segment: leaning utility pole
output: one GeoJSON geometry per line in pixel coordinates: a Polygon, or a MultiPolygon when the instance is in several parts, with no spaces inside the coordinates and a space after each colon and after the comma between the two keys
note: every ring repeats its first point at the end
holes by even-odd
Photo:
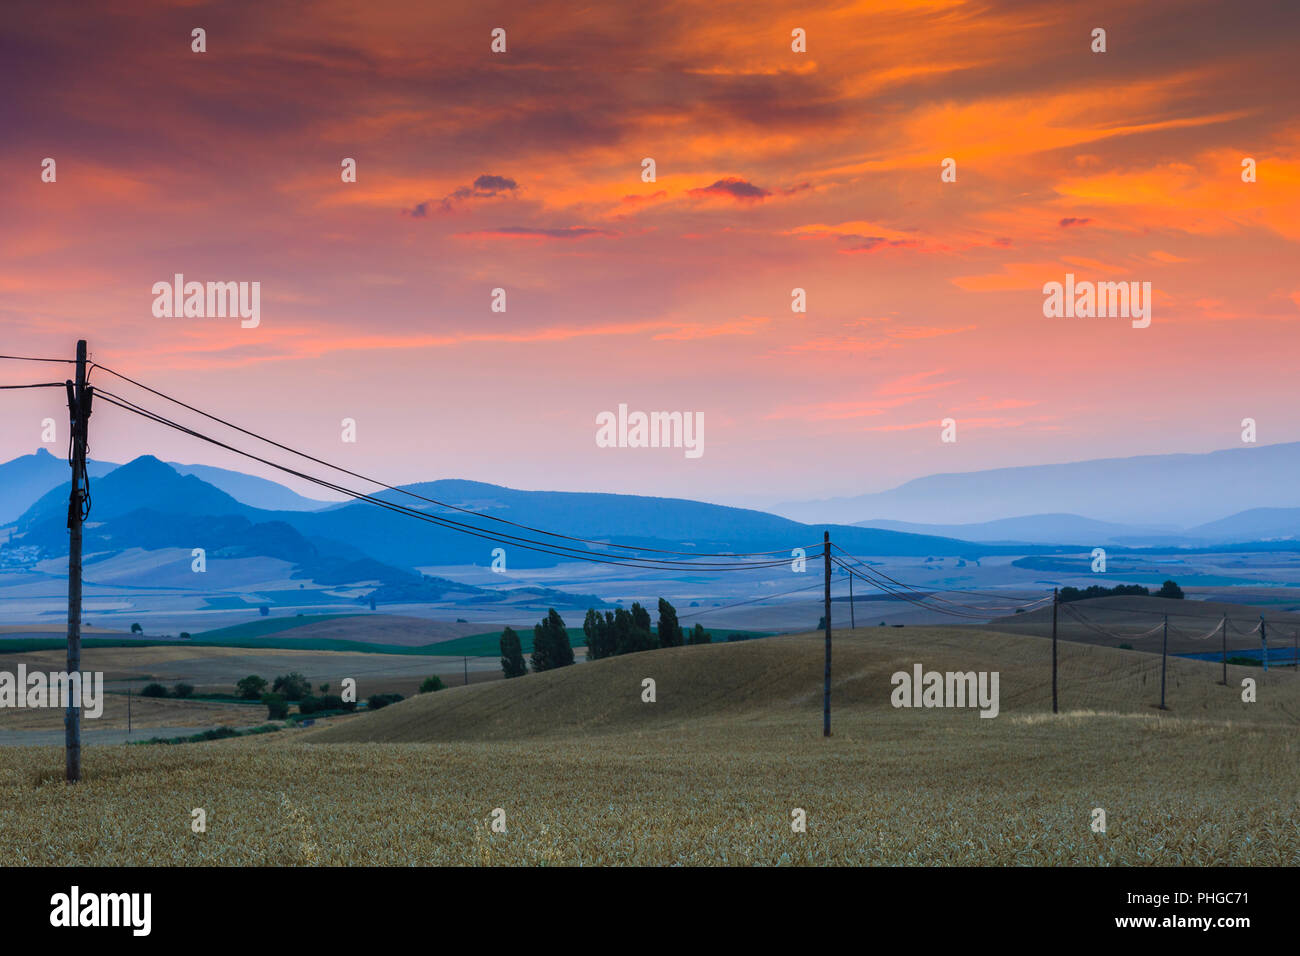
{"type": "Polygon", "coordinates": [[[1057,664],[1057,622],[1059,598],[1059,588],[1054,588],[1052,620],[1052,695],[1053,713],[1058,714],[1057,664]]]}
{"type": "Polygon", "coordinates": [[[1160,709],[1164,710],[1167,709],[1165,704],[1166,684],[1167,647],[1168,627],[1168,615],[1165,615],[1163,620],[1164,624],[1163,630],[1162,653],[1161,688],[1161,696],[1160,709]]]}
{"type": "Polygon", "coordinates": [[[1260,627],[1262,651],[1263,672],[1267,673],[1268,669],[1268,654],[1266,636],[1266,623],[1261,613],[1260,620],[1260,627]]]}
{"type": "MultiPolygon", "coordinates": [[[[71,482],[67,525],[69,533],[67,670],[69,677],[69,691],[73,686],[70,679],[81,671],[82,559],[83,523],[85,519],[87,498],[86,477],[87,420],[91,412],[92,391],[86,384],[86,340],[79,340],[77,344],[75,385],[71,380],[65,381],[70,417],[71,447],[71,482]]],[[[68,783],[78,782],[81,776],[80,696],[69,693],[65,717],[66,778],[68,783]]]]}
{"type": "Polygon", "coordinates": [[[856,629],[853,589],[853,579],[854,575],[850,569],[848,573],[849,580],[851,623],[851,630],[856,629]]]}
{"type": "Polygon", "coordinates": [[[1221,625],[1222,645],[1222,685],[1227,687],[1227,665],[1226,642],[1226,613],[1222,619],[1221,625]]]}
{"type": "Polygon", "coordinates": [[[830,710],[831,688],[831,545],[828,530],[824,534],[824,610],[825,648],[823,714],[823,735],[828,738],[831,734],[831,714],[830,710]]]}

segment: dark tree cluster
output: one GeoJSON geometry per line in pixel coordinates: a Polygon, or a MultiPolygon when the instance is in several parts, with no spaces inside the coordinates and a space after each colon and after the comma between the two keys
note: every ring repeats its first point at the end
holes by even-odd
{"type": "MultiPolygon", "coordinates": [[[[612,611],[588,610],[583,625],[588,661],[666,647],[711,643],[712,637],[698,622],[690,632],[683,630],[672,603],[659,598],[657,628],[653,626],[649,611],[639,603],[633,603],[630,609],[617,608],[612,611]]],[[[534,672],[570,665],[575,660],[564,621],[554,609],[550,609],[547,618],[535,626],[531,665],[534,672]]],[[[528,671],[516,631],[508,627],[502,633],[500,641],[502,671],[507,679],[522,676],[528,671]]]]}

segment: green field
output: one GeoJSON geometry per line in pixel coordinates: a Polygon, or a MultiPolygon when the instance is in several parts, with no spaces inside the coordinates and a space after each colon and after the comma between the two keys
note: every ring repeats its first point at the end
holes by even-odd
{"type": "MultiPolygon", "coordinates": [[[[427,653],[454,656],[497,656],[500,652],[500,630],[453,639],[429,646],[427,653]]],[[[735,629],[715,629],[710,630],[714,643],[725,643],[728,635],[742,633],[756,637],[768,637],[773,635],[769,632],[740,631],[735,629]]],[[[515,626],[524,654],[530,654],[533,648],[533,635],[532,626],[515,626]]],[[[571,647],[585,647],[585,633],[581,627],[567,627],[571,647]]]]}
{"type": "MultiPolygon", "coordinates": [[[[490,657],[499,655],[500,630],[415,646],[358,641],[336,638],[282,636],[285,632],[306,625],[325,621],[364,616],[351,614],[322,614],[262,619],[194,634],[188,641],[139,639],[85,638],[82,643],[83,648],[102,648],[167,646],[220,647],[306,651],[333,651],[417,656],[490,657]]],[[[25,638],[0,641],[0,650],[12,653],[60,649],[67,645],[62,638],[25,638]]],[[[728,635],[743,633],[756,638],[773,636],[766,632],[740,631],[733,629],[712,629],[714,643],[726,642],[728,635]]],[[[532,652],[533,631],[531,625],[520,625],[516,628],[525,655],[532,652]]],[[[581,627],[569,627],[567,632],[573,648],[585,647],[585,635],[581,627]]]]}
{"type": "Polygon", "coordinates": [[[276,633],[313,623],[344,618],[363,616],[359,614],[320,614],[320,615],[268,618],[245,622],[240,624],[197,633],[192,636],[192,644],[212,644],[218,646],[231,646],[227,642],[233,640],[245,640],[276,633]]]}

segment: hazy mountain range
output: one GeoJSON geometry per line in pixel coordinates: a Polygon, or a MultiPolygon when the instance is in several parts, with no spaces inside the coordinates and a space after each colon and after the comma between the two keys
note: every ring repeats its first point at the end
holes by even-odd
{"type": "MultiPolygon", "coordinates": [[[[303,497],[272,481],[210,466],[172,465],[147,455],[121,466],[96,461],[90,469],[93,506],[86,532],[86,553],[114,553],[130,548],[207,548],[210,555],[277,557],[322,579],[351,580],[352,573],[400,583],[418,566],[489,565],[494,547],[505,547],[511,568],[554,566],[561,557],[527,550],[521,542],[488,540],[483,533],[545,541],[552,549],[587,548],[609,559],[605,548],[544,536],[541,530],[641,547],[703,552],[754,552],[803,546],[814,552],[826,527],[846,550],[863,555],[978,557],[999,554],[1048,554],[1094,547],[1199,547],[1300,538],[1300,507],[1278,506],[1300,499],[1300,485],[1290,476],[1300,464],[1300,443],[1198,455],[1152,456],[924,477],[882,494],[786,507],[787,512],[840,516],[858,523],[806,523],[765,512],[680,499],[594,493],[523,491],[467,480],[442,480],[405,486],[407,492],[454,506],[447,508],[392,490],[375,496],[463,526],[459,531],[363,502],[332,504],[303,497]],[[1128,519],[1085,517],[1068,510],[969,521],[954,519],[1065,500],[1074,494],[1098,511],[1128,519]],[[895,515],[931,511],[929,522],[863,515],[861,509],[891,506],[895,515]],[[1264,505],[1224,516],[1234,501],[1264,505]],[[1188,526],[1177,515],[1211,515],[1205,522],[1188,526]],[[499,524],[482,516],[502,517],[523,527],[499,524]]],[[[45,557],[66,554],[67,463],[43,450],[0,465],[0,526],[13,525],[9,546],[36,546],[45,557]]]]}
{"type": "MultiPolygon", "coordinates": [[[[791,547],[804,546],[811,552],[820,545],[822,527],[813,528],[774,515],[686,500],[583,493],[518,491],[478,482],[447,480],[406,486],[409,492],[480,513],[472,516],[389,490],[378,497],[460,524],[465,530],[454,530],[416,516],[393,513],[369,502],[353,502],[312,512],[255,508],[193,474],[186,474],[151,456],[143,456],[91,480],[92,508],[85,532],[85,553],[171,547],[204,547],[230,557],[258,555],[281,558],[312,569],[366,559],[407,571],[420,566],[490,564],[494,547],[505,547],[511,568],[551,567],[564,556],[530,551],[521,542],[489,540],[482,533],[543,541],[550,549],[583,548],[605,558],[613,557],[601,546],[548,537],[529,528],[554,530],[576,537],[652,548],[707,552],[779,550],[778,559],[789,560],[791,547]],[[507,518],[527,528],[498,524],[479,515],[507,518]]],[[[932,536],[832,525],[835,540],[850,551],[875,554],[968,556],[999,551],[996,547],[932,536]]],[[[16,519],[10,546],[37,546],[46,558],[66,553],[67,484],[49,489],[16,519]]],[[[1,488],[8,465],[0,466],[1,488]]]]}
{"type": "Polygon", "coordinates": [[[1300,442],[1237,448],[1201,454],[1150,455],[925,476],[878,494],[779,504],[771,510],[802,522],[835,521],[854,523],[884,519],[929,527],[991,522],[1021,516],[1058,515],[1086,516],[1094,521],[1187,532],[1214,522],[1221,533],[1236,534],[1237,513],[1249,509],[1300,509],[1300,442]]]}

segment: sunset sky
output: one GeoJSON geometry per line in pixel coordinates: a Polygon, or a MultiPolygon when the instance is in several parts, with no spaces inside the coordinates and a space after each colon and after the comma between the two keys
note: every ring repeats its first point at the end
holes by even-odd
{"type": "MultiPolygon", "coordinates": [[[[1122,2],[612,3],[129,3],[132,14],[19,0],[0,15],[0,353],[67,357],[84,337],[97,361],[273,438],[395,483],[457,476],[518,487],[662,494],[745,504],[877,491],[931,472],[1240,446],[1241,419],[1256,418],[1260,443],[1300,440],[1295,373],[1300,315],[1299,5],[1289,2],[1122,2]],[[1111,318],[1044,318],[1042,286],[1069,273],[1080,280],[1151,282],[1155,309],[1149,329],[1111,318]],[[178,273],[188,280],[261,282],[261,325],[242,329],[237,318],[154,318],[152,286],[178,273]],[[618,408],[704,413],[706,450],[597,448],[595,417],[618,408]],[[956,419],[958,442],[940,442],[940,419],[956,419]],[[357,183],[340,181],[342,158],[357,159],[357,183]],[[507,30],[507,53],[489,51],[494,27],[507,30]],[[342,418],[357,420],[357,443],[340,441],[342,418]],[[192,28],[206,29],[207,53],[191,52],[192,28]],[[793,288],[807,290],[807,313],[791,312],[793,288]],[[1242,182],[1242,158],[1256,159],[1258,182],[1242,182]],[[506,289],[507,312],[490,311],[494,287],[506,289]],[[57,182],[41,182],[43,158],[56,159],[57,182]],[[956,159],[957,182],[940,182],[945,157],[956,159]],[[1105,54],[1090,51],[1095,27],[1107,30],[1105,54]],[[806,30],[807,53],[792,52],[792,29],[806,30]],[[656,160],[657,182],[642,182],[643,158],[656,160]]],[[[139,454],[272,473],[105,405],[92,420],[91,457],[125,462],[139,454]]],[[[61,392],[0,392],[0,461],[36,450],[44,416],[67,422],[61,392]]],[[[63,379],[64,369],[0,361],[0,384],[63,379]]],[[[162,404],[97,371],[91,381],[170,413],[162,404]]]]}

